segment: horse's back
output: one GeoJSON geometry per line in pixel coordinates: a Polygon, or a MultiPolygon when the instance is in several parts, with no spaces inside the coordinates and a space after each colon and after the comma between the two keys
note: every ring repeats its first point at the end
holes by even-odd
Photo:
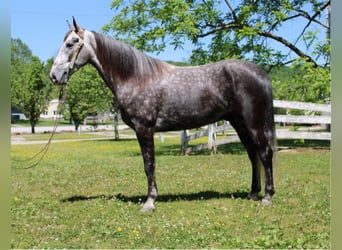
{"type": "Polygon", "coordinates": [[[268,108],[273,107],[273,103],[272,86],[271,81],[267,73],[259,66],[253,63],[247,61],[236,59],[230,59],[222,62],[222,69],[225,76],[227,82],[231,82],[231,86],[233,87],[234,91],[234,98],[243,102],[250,102],[255,105],[260,104],[267,105],[263,108],[268,108]]]}
{"type": "Polygon", "coordinates": [[[251,89],[251,93],[256,94],[256,93],[252,91],[256,91],[259,93],[267,92],[268,96],[272,90],[271,82],[269,78],[267,73],[259,66],[251,62],[239,59],[228,59],[217,62],[200,66],[190,67],[181,67],[181,68],[185,74],[193,74],[191,80],[197,80],[197,83],[194,83],[194,86],[199,85],[202,83],[205,85],[209,85],[213,88],[217,87],[221,90],[235,91],[251,89]]]}
{"type": "Polygon", "coordinates": [[[229,59],[231,60],[226,60],[221,62],[223,66],[223,69],[226,75],[227,76],[231,78],[232,76],[238,83],[243,84],[241,83],[250,84],[260,84],[265,86],[263,87],[271,88],[271,82],[269,78],[267,73],[259,66],[251,62],[246,61],[238,59],[229,59]]]}

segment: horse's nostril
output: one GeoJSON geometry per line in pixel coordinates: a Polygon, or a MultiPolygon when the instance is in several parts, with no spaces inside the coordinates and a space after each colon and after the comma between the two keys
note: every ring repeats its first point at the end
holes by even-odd
{"type": "Polygon", "coordinates": [[[50,78],[55,84],[57,82],[57,78],[56,78],[55,74],[51,74],[50,77],[50,78]]]}

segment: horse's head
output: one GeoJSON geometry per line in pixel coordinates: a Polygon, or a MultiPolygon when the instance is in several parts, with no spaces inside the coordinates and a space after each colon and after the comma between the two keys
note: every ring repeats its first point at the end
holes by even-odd
{"type": "Polygon", "coordinates": [[[52,81],[56,84],[63,85],[67,83],[70,76],[79,68],[87,63],[90,59],[90,55],[87,48],[88,46],[84,40],[86,30],[81,28],[77,23],[73,16],[73,26],[69,24],[70,29],[65,36],[64,41],[60,49],[52,67],[50,73],[50,77],[52,81]]]}

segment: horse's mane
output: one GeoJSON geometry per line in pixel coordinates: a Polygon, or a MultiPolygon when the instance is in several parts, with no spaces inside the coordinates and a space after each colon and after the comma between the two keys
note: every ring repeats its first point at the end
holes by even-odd
{"type": "Polygon", "coordinates": [[[166,69],[168,64],[162,61],[153,58],[125,43],[105,36],[93,31],[97,46],[97,56],[102,66],[104,73],[112,79],[116,81],[118,80],[122,82],[127,80],[132,81],[138,84],[143,84],[147,81],[157,77],[162,73],[163,69],[166,69]]]}

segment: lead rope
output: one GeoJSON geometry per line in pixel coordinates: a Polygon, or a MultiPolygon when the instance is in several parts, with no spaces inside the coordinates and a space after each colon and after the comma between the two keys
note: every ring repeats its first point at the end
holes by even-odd
{"type": "MultiPolygon", "coordinates": [[[[27,162],[32,161],[38,158],[35,162],[30,165],[26,167],[18,167],[12,166],[12,168],[17,169],[28,169],[32,168],[36,166],[42,161],[46,154],[48,150],[52,140],[60,121],[61,117],[59,114],[55,121],[51,135],[49,139],[43,148],[37,153],[31,157],[23,160],[16,159],[12,159],[13,161],[18,162],[27,162]]],[[[56,111],[61,110],[61,112],[64,108],[66,96],[66,91],[65,93],[64,88],[63,85],[60,89],[59,98],[59,103],[56,111]]]]}

